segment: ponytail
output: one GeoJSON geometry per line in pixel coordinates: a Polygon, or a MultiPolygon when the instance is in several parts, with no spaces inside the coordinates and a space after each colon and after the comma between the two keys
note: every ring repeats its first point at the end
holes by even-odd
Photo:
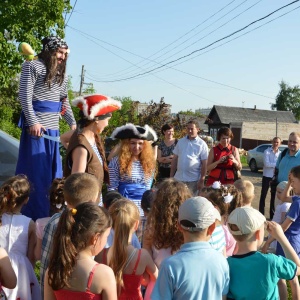
{"type": "Polygon", "coordinates": [[[111,219],[107,211],[94,203],[87,202],[78,205],[76,208],[70,209],[66,209],[61,216],[54,237],[53,247],[51,253],[48,274],[48,281],[53,290],[61,289],[64,287],[69,287],[69,281],[75,266],[78,254],[83,250],[90,246],[91,240],[96,234],[102,234],[107,228],[111,227],[111,219]]]}
{"type": "Polygon", "coordinates": [[[54,290],[62,289],[64,286],[69,287],[69,283],[68,282],[76,262],[76,257],[78,254],[77,250],[72,240],[73,229],[75,221],[73,213],[71,209],[66,209],[62,214],[59,221],[57,229],[55,233],[52,251],[50,256],[49,271],[48,269],[49,284],[54,290]]]}
{"type": "Polygon", "coordinates": [[[114,236],[114,240],[112,250],[112,257],[109,263],[109,267],[110,266],[114,272],[116,278],[118,295],[121,293],[121,289],[124,285],[123,278],[123,271],[128,258],[127,255],[127,249],[130,233],[136,221],[140,218],[138,209],[136,205],[131,201],[126,199],[122,199],[113,203],[109,209],[109,212],[112,218],[113,222],[114,236]]]}

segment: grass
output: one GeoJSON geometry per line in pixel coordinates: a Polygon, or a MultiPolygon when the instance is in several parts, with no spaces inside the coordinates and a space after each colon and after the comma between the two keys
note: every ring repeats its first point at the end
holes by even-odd
{"type": "Polygon", "coordinates": [[[247,157],[245,155],[241,155],[240,158],[241,162],[243,167],[247,167],[248,166],[247,161],[247,157]]]}

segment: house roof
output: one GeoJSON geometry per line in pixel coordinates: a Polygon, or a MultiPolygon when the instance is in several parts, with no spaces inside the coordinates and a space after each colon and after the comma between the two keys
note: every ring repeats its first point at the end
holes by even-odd
{"type": "Polygon", "coordinates": [[[297,122],[292,112],[290,111],[282,111],[264,110],[253,108],[243,108],[237,107],[219,106],[215,105],[210,112],[207,119],[205,123],[208,124],[211,122],[208,120],[214,120],[214,123],[217,123],[215,118],[216,114],[221,124],[227,124],[239,122],[274,122],[277,117],[277,122],[288,123],[295,123],[297,122]]]}
{"type": "Polygon", "coordinates": [[[199,122],[200,129],[204,131],[204,132],[208,132],[208,126],[205,122],[206,118],[207,118],[206,116],[202,117],[197,117],[185,114],[178,114],[179,118],[181,123],[187,123],[190,119],[197,120],[198,124],[199,122]]]}

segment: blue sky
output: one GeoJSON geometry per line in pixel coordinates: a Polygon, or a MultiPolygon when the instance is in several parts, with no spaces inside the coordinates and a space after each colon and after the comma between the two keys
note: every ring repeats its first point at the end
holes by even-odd
{"type": "MultiPolygon", "coordinates": [[[[68,65],[68,72],[72,77],[73,90],[79,90],[81,69],[83,64],[86,71],[85,76],[85,83],[93,83],[97,92],[111,96],[129,96],[141,102],[158,101],[163,97],[166,103],[172,104],[172,112],[184,110],[212,107],[214,105],[236,106],[263,109],[269,109],[279,90],[278,83],[283,79],[291,85],[300,84],[300,41],[299,37],[300,9],[287,13],[300,6],[300,2],[295,3],[233,36],[189,57],[187,61],[181,60],[168,66],[172,68],[164,67],[145,75],[124,81],[115,81],[140,74],[186,55],[236,31],[292,1],[262,0],[227,0],[217,1],[183,0],[122,1],[78,0],[71,15],[67,15],[66,39],[71,49],[68,65]],[[284,14],[289,13],[224,45],[222,44],[284,14]],[[227,86],[230,86],[249,92],[244,92],[227,86]]],[[[76,0],[71,0],[71,5],[75,4],[76,0]]]]}

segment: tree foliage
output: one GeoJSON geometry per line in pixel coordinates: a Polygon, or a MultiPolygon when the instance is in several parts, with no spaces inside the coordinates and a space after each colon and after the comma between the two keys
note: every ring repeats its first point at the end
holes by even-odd
{"type": "Polygon", "coordinates": [[[300,118],[300,89],[299,85],[294,86],[294,87],[290,86],[285,82],[283,80],[279,83],[280,89],[276,97],[276,101],[275,104],[271,104],[271,108],[272,110],[285,111],[292,111],[296,119],[299,120],[300,118]]]}
{"type": "Polygon", "coordinates": [[[0,63],[1,67],[0,72],[0,95],[2,95],[2,90],[10,87],[10,83],[16,76],[19,73],[23,59],[18,52],[17,47],[20,42],[28,42],[37,53],[41,50],[41,39],[46,36],[53,35],[58,35],[64,38],[64,20],[63,13],[69,12],[71,8],[69,0],[34,0],[30,1],[10,0],[0,0],[0,13],[1,17],[0,28],[0,52],[1,50],[0,63]]]}

